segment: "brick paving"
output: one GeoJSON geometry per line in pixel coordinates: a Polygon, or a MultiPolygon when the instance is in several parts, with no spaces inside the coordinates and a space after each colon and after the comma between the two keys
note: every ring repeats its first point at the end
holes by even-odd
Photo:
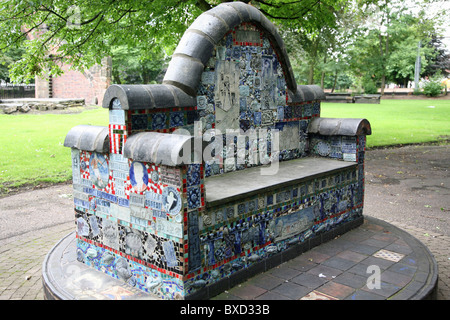
{"type": "Polygon", "coordinates": [[[361,300],[407,299],[424,285],[428,273],[423,271],[428,263],[417,263],[425,257],[421,249],[425,243],[436,258],[439,272],[438,289],[436,295],[436,300],[448,300],[450,296],[449,285],[450,245],[450,237],[435,233],[431,234],[425,230],[392,223],[390,228],[376,223],[369,219],[361,227],[317,247],[265,273],[260,274],[232,288],[213,298],[215,300],[361,300]],[[369,279],[368,268],[375,265],[380,268],[381,279],[380,288],[370,288],[372,283],[369,279]],[[411,241],[410,237],[403,237],[404,233],[397,233],[395,229],[406,231],[415,238],[411,241]]]}
{"type": "Polygon", "coordinates": [[[42,264],[46,255],[55,244],[65,235],[74,230],[74,223],[64,223],[47,229],[43,229],[38,232],[30,232],[22,235],[9,238],[4,240],[0,240],[0,300],[44,300],[42,281],[42,264]]]}

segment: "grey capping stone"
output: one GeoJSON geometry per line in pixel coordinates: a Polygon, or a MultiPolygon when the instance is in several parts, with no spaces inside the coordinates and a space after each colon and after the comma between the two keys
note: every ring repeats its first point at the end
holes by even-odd
{"type": "Polygon", "coordinates": [[[318,134],[323,135],[341,135],[348,136],[371,135],[371,127],[369,121],[365,119],[339,118],[322,118],[314,118],[310,123],[308,127],[308,133],[318,134]]]}
{"type": "Polygon", "coordinates": [[[114,84],[110,86],[109,86],[106,91],[103,98],[102,107],[105,108],[111,108],[111,104],[113,99],[119,99],[121,105],[124,110],[128,110],[128,99],[126,89],[129,86],[125,85],[120,85],[114,84]]]}
{"type": "Polygon", "coordinates": [[[152,97],[154,102],[154,106],[158,108],[165,108],[172,107],[176,106],[176,103],[175,98],[172,91],[165,85],[158,84],[155,84],[151,85],[142,85],[141,88],[147,91],[152,97]]]}
{"type": "Polygon", "coordinates": [[[197,106],[197,102],[196,97],[191,96],[187,94],[182,90],[179,88],[175,86],[166,84],[166,85],[173,93],[178,107],[193,107],[197,106]]]}
{"type": "Polygon", "coordinates": [[[198,60],[182,55],[174,55],[170,62],[163,81],[164,84],[169,84],[177,86],[188,94],[192,96],[196,95],[197,88],[200,82],[202,73],[204,69],[204,65],[198,60]]]}
{"type": "Polygon", "coordinates": [[[241,2],[228,2],[230,3],[225,3],[222,5],[232,7],[241,17],[242,18],[242,22],[251,20],[250,19],[250,16],[248,11],[247,10],[247,5],[241,2]]]}
{"type": "Polygon", "coordinates": [[[222,39],[229,30],[228,26],[224,22],[224,21],[215,16],[209,14],[206,12],[200,15],[192,24],[189,29],[197,30],[202,32],[209,36],[214,42],[216,44],[222,39]]]}
{"type": "Polygon", "coordinates": [[[297,87],[298,91],[301,91],[303,95],[305,101],[311,101],[316,99],[316,95],[315,95],[313,90],[311,89],[309,85],[298,85],[297,87]]]}
{"type": "Polygon", "coordinates": [[[288,89],[288,103],[297,103],[304,102],[305,100],[302,92],[298,90],[294,92],[288,89]]]}
{"type": "Polygon", "coordinates": [[[194,137],[185,135],[154,132],[141,132],[132,135],[128,138],[124,146],[123,153],[124,157],[132,159],[135,161],[146,162],[171,166],[176,166],[184,164],[194,163],[190,153],[197,151],[200,157],[204,146],[200,145],[200,150],[195,150],[194,137]],[[184,152],[190,152],[189,155],[181,154],[184,152]]]}
{"type": "Polygon", "coordinates": [[[188,29],[184,34],[179,43],[174,53],[175,54],[184,54],[199,60],[201,61],[203,65],[206,65],[211,56],[214,45],[203,33],[199,33],[188,29]]]}
{"type": "Polygon", "coordinates": [[[241,23],[241,16],[237,14],[236,10],[231,6],[221,5],[215,7],[207,12],[207,13],[220,18],[223,19],[228,26],[229,30],[237,26],[241,23]]]}
{"type": "Polygon", "coordinates": [[[196,100],[177,87],[167,84],[134,85],[119,85],[115,84],[108,87],[104,97],[102,106],[105,108],[110,108],[113,99],[119,99],[123,110],[133,110],[159,108],[176,107],[191,107],[196,105],[196,100]]]}
{"type": "Polygon", "coordinates": [[[321,88],[319,86],[315,85],[301,85],[297,86],[298,90],[296,92],[288,91],[288,103],[295,103],[312,101],[317,100],[323,100],[326,98],[325,94],[321,88]]]}
{"type": "MultiPolygon", "coordinates": [[[[265,16],[261,14],[260,21],[260,23],[261,27],[271,34],[278,34],[278,31],[275,25],[265,16]]],[[[278,40],[277,38],[277,43],[281,38],[281,36],[278,40]]]]}
{"type": "Polygon", "coordinates": [[[66,147],[75,148],[81,150],[87,151],[104,153],[109,152],[109,132],[108,127],[100,126],[82,125],[78,125],[69,130],[69,131],[65,138],[64,145],[66,147]]]}
{"type": "Polygon", "coordinates": [[[309,85],[309,88],[314,92],[316,97],[315,99],[318,100],[325,100],[326,98],[326,96],[324,92],[320,86],[314,85],[309,85]]]}
{"type": "Polygon", "coordinates": [[[104,98],[102,105],[105,108],[110,108],[113,99],[117,98],[120,102],[123,110],[142,109],[149,108],[155,108],[154,100],[149,90],[147,90],[145,85],[119,85],[116,84],[109,86],[106,92],[104,98]]]}
{"type": "Polygon", "coordinates": [[[256,8],[250,5],[247,5],[246,8],[249,13],[250,19],[250,21],[254,22],[260,25],[261,25],[261,19],[262,13],[256,8]]]}

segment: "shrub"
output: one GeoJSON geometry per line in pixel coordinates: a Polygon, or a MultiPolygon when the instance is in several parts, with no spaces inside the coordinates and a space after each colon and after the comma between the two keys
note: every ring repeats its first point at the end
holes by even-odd
{"type": "Polygon", "coordinates": [[[364,82],[363,86],[364,88],[364,93],[367,94],[376,94],[378,91],[375,83],[374,82],[369,80],[369,81],[364,82]]]}
{"type": "Polygon", "coordinates": [[[423,92],[426,96],[430,97],[434,97],[440,95],[443,88],[443,85],[442,85],[440,80],[436,78],[434,78],[430,80],[425,82],[425,83],[423,86],[423,92]]]}

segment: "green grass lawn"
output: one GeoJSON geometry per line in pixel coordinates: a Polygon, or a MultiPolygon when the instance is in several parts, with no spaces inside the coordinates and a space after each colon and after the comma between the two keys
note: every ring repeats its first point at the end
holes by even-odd
{"type": "Polygon", "coordinates": [[[450,100],[385,100],[381,99],[380,104],[368,104],[326,103],[321,103],[321,116],[335,118],[366,118],[370,122],[373,134],[367,137],[367,147],[374,147],[387,146],[394,145],[420,143],[450,139],[450,100]]]}
{"type": "Polygon", "coordinates": [[[108,110],[101,108],[97,108],[79,113],[63,114],[24,114],[10,115],[0,114],[0,125],[3,129],[3,133],[0,139],[0,194],[6,193],[11,189],[26,185],[36,185],[44,183],[54,183],[63,182],[71,179],[71,163],[70,148],[63,146],[65,136],[71,128],[79,124],[108,125],[108,110]]]}
{"type": "MultiPolygon", "coordinates": [[[[34,186],[39,184],[65,182],[71,179],[71,162],[70,149],[63,146],[65,136],[71,128],[79,124],[108,125],[108,113],[106,109],[97,108],[79,113],[65,114],[26,114],[8,115],[0,114],[0,125],[4,130],[0,140],[0,195],[7,193],[12,189],[29,185],[34,186]]],[[[381,104],[358,104],[322,103],[321,117],[352,118],[365,118],[370,121],[372,128],[372,135],[367,138],[367,147],[372,147],[438,141],[443,137],[450,138],[450,100],[381,100],[381,104]]]]}

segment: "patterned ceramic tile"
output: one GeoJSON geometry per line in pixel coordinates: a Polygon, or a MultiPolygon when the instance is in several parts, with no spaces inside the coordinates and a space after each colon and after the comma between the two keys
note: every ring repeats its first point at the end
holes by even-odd
{"type": "Polygon", "coordinates": [[[317,291],[313,291],[308,294],[300,299],[301,300],[338,300],[338,299],[329,295],[317,291]]]}
{"type": "Polygon", "coordinates": [[[373,254],[374,257],[380,258],[391,261],[396,262],[400,261],[405,255],[391,251],[383,249],[373,254]]]}

